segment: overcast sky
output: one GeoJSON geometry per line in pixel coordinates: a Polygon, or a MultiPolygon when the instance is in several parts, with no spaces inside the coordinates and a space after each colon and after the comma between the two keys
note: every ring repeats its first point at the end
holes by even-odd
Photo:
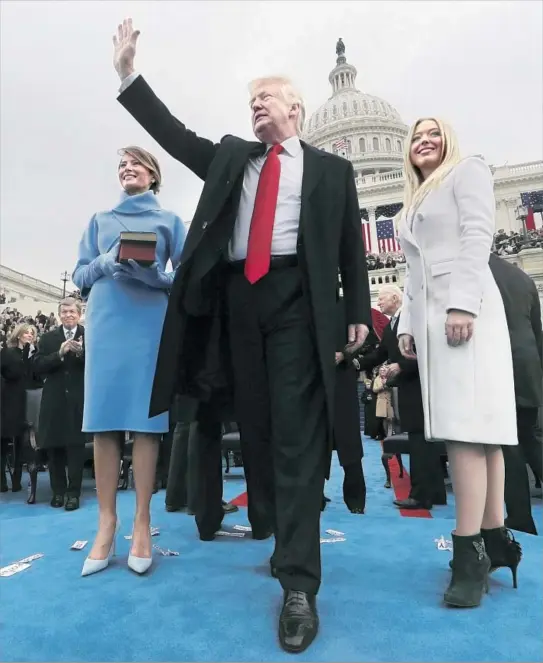
{"type": "Polygon", "coordinates": [[[94,211],[113,207],[118,199],[117,148],[137,143],[158,155],[163,169],[162,205],[190,221],[202,187],[199,179],[164,153],[116,101],[118,79],[112,65],[112,35],[122,17],[133,16],[135,27],[141,30],[136,66],[175,114],[198,133],[218,141],[226,132],[251,137],[246,83],[255,76],[282,73],[293,78],[304,95],[310,114],[331,95],[327,75],[335,64],[335,44],[340,35],[345,42],[347,60],[358,68],[357,88],[391,102],[407,124],[420,115],[438,114],[449,120],[457,130],[463,152],[483,153],[489,163],[500,164],[537,160],[543,158],[542,92],[543,70],[542,33],[542,3],[537,0],[425,2],[397,1],[272,1],[122,2],[108,1],[1,2],[0,89],[1,264],[59,285],[61,272],[74,269],[79,238],[94,211]]]}

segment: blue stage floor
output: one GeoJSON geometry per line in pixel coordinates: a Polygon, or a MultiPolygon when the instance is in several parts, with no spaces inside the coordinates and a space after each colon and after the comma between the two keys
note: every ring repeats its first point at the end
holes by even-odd
{"type": "MultiPolygon", "coordinates": [[[[40,504],[26,506],[23,493],[2,495],[0,502],[1,567],[35,553],[45,553],[31,568],[9,578],[0,578],[1,623],[0,660],[6,661],[292,661],[278,646],[276,631],[281,598],[280,585],[270,577],[268,561],[273,542],[221,537],[210,543],[199,542],[193,519],[184,513],[165,513],[163,491],[153,497],[153,525],[161,528],[155,544],[180,552],[179,557],[156,556],[151,574],[141,578],[129,572],[125,563],[130,543],[120,536],[118,554],[110,568],[94,576],[80,578],[81,565],[93,539],[97,517],[96,497],[90,481],[79,511],[68,513],[50,508],[46,475],[41,475],[40,504]],[[85,552],[70,551],[71,544],[78,539],[90,540],[85,552]]],[[[342,470],[336,465],[325,493],[332,499],[322,517],[322,532],[329,528],[344,532],[347,541],[323,545],[323,584],[318,600],[322,629],[312,648],[295,659],[301,661],[542,661],[543,585],[543,538],[517,534],[525,552],[519,570],[519,589],[514,591],[509,570],[500,570],[491,576],[490,593],[477,610],[448,610],[441,601],[448,580],[450,552],[437,550],[435,539],[451,534],[453,505],[433,509],[431,519],[405,518],[392,506],[393,492],[384,488],[379,444],[365,439],[365,470],[368,487],[367,512],[364,516],[351,515],[341,501],[342,470]]],[[[130,533],[135,497],[133,491],[118,494],[123,536],[130,533]]],[[[230,499],[244,491],[244,481],[238,469],[225,480],[225,499],[230,499]]],[[[247,525],[245,508],[226,518],[225,525],[247,525]]],[[[541,532],[543,511],[541,500],[534,500],[534,511],[541,532]]]]}

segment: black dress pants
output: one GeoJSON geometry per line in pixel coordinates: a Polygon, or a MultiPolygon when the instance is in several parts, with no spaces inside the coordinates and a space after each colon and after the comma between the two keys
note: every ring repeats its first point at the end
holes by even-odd
{"type": "Polygon", "coordinates": [[[81,490],[85,455],[85,447],[80,445],[64,447],[52,448],[47,450],[50,479],[50,483],[53,495],[73,497],[79,498],[81,494],[81,490]],[[66,465],[68,471],[66,477],[66,465]]]}
{"type": "MultiPolygon", "coordinates": [[[[180,509],[186,507],[189,503],[188,494],[189,490],[188,485],[189,481],[188,474],[188,442],[190,430],[190,424],[178,422],[175,426],[173,435],[169,466],[165,501],[166,505],[172,508],[180,509]]],[[[193,511],[194,501],[193,499],[189,509],[193,511]]]]}
{"type": "Polygon", "coordinates": [[[197,421],[190,425],[189,453],[193,450],[190,466],[190,470],[195,480],[195,502],[194,509],[196,525],[202,538],[210,538],[220,529],[224,515],[222,503],[223,491],[222,458],[221,452],[222,424],[213,408],[204,403],[199,406],[197,421]]]}
{"type": "Polygon", "coordinates": [[[237,419],[239,423],[248,494],[248,516],[254,533],[274,530],[275,536],[274,565],[283,588],[316,594],[320,585],[321,576],[319,524],[327,458],[327,424],[325,394],[307,296],[303,290],[301,271],[298,266],[273,269],[253,286],[248,282],[240,269],[231,268],[227,294],[230,336],[235,382],[237,419]]]}
{"type": "Polygon", "coordinates": [[[409,497],[423,504],[433,505],[446,503],[446,492],[443,471],[436,445],[426,442],[424,434],[420,433],[409,433],[410,468],[411,488],[409,497]]]}

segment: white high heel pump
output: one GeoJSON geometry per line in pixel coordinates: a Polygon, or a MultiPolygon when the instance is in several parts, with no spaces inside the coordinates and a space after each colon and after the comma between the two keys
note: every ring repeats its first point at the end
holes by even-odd
{"type": "Polygon", "coordinates": [[[117,520],[114,537],[110,549],[106,558],[104,559],[94,559],[87,557],[84,562],[81,574],[81,576],[88,576],[99,572],[107,568],[111,557],[115,556],[116,542],[117,536],[120,529],[120,521],[117,520]]]}
{"type": "Polygon", "coordinates": [[[150,557],[138,557],[134,555],[130,552],[128,559],[128,566],[131,570],[140,575],[144,574],[148,571],[152,564],[152,552],[150,557]]]}

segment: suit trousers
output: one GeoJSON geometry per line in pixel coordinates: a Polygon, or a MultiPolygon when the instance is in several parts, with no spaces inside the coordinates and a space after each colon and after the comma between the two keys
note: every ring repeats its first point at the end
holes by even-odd
{"type": "Polygon", "coordinates": [[[174,429],[165,501],[168,506],[176,508],[187,507],[189,511],[196,513],[198,472],[195,444],[188,444],[195,441],[195,437],[190,435],[191,431],[191,424],[178,422],[174,429]]]}
{"type": "Polygon", "coordinates": [[[237,419],[239,423],[248,494],[248,516],[254,533],[274,530],[275,536],[274,564],[282,588],[317,594],[321,579],[320,540],[320,513],[328,454],[325,394],[308,299],[304,292],[301,272],[298,266],[274,269],[252,286],[240,270],[233,269],[229,277],[227,294],[230,338],[234,372],[237,419]]]}
{"type": "Polygon", "coordinates": [[[222,424],[216,414],[216,410],[203,402],[199,408],[197,421],[191,424],[188,444],[191,455],[191,472],[195,478],[195,502],[194,509],[196,525],[202,538],[210,538],[220,529],[224,515],[222,503],[223,491],[222,458],[221,452],[222,424]]]}
{"type": "Polygon", "coordinates": [[[47,449],[49,471],[51,488],[54,495],[73,497],[79,498],[81,494],[83,471],[85,456],[85,447],[80,445],[74,446],[53,448],[47,449]],[[66,465],[68,470],[66,477],[66,465]]]}
{"type": "Polygon", "coordinates": [[[411,489],[409,497],[421,503],[430,505],[446,503],[446,494],[443,471],[435,444],[427,443],[423,433],[408,433],[409,444],[411,489]]]}

